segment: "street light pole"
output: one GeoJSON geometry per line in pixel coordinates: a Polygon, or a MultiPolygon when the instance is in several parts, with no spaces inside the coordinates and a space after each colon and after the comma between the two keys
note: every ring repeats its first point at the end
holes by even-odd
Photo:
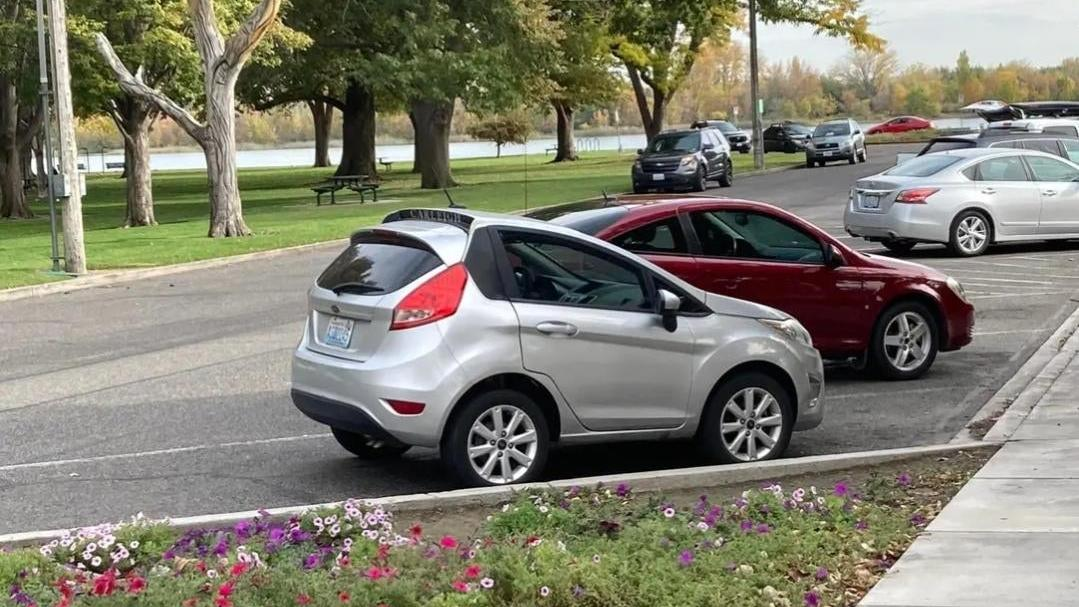
{"type": "Polygon", "coordinates": [[[761,101],[759,97],[757,40],[757,0],[748,0],[749,12],[750,62],[751,111],[753,116],[752,127],[752,138],[755,169],[760,170],[764,168],[764,157],[761,101]]]}
{"type": "Polygon", "coordinates": [[[36,0],[39,68],[40,99],[44,133],[43,138],[46,158],[45,175],[49,205],[51,236],[51,244],[52,272],[61,273],[57,230],[56,199],[51,171],[53,166],[53,157],[51,133],[50,96],[49,78],[43,4],[43,0],[36,0]]]}

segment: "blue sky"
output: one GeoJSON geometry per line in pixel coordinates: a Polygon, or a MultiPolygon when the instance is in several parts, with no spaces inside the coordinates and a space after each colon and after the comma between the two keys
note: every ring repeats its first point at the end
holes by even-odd
{"type": "MultiPolygon", "coordinates": [[[[1065,57],[1079,56],[1079,0],[895,0],[864,0],[863,5],[871,20],[874,32],[886,39],[903,64],[922,63],[933,65],[952,65],[961,50],[966,49],[974,64],[991,65],[1016,60],[1024,60],[1038,66],[1058,64],[1065,57]]],[[[767,60],[788,59],[797,55],[822,70],[831,67],[849,50],[845,41],[814,36],[812,28],[805,27],[761,25],[759,50],[767,60]]]]}

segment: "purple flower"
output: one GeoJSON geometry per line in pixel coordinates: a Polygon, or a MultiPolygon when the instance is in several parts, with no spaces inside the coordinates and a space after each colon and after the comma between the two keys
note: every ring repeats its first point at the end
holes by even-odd
{"type": "Polygon", "coordinates": [[[806,607],[819,607],[820,603],[820,598],[818,594],[814,591],[810,591],[804,594],[804,603],[806,607]]]}
{"type": "Polygon", "coordinates": [[[564,510],[569,510],[571,506],[571,503],[566,499],[561,499],[558,506],[564,510]]]}
{"type": "Polygon", "coordinates": [[[763,535],[770,533],[771,529],[769,525],[765,523],[760,523],[756,529],[758,534],[763,535]]]}
{"type": "Polygon", "coordinates": [[[907,472],[903,472],[897,476],[896,481],[897,484],[902,487],[909,487],[912,482],[911,476],[907,472]]]}
{"type": "Polygon", "coordinates": [[[568,497],[571,498],[578,496],[582,489],[578,486],[572,486],[569,490],[567,494],[568,497]]]}
{"type": "Polygon", "coordinates": [[[174,550],[170,548],[163,553],[162,559],[167,561],[175,559],[176,554],[174,550]]]}
{"type": "Polygon", "coordinates": [[[574,585],[572,592],[574,598],[579,598],[583,597],[586,593],[584,588],[579,585],[574,585]]]}
{"type": "Polygon", "coordinates": [[[758,509],[760,513],[766,515],[770,513],[770,507],[766,504],[762,504],[758,509]]]}
{"type": "Polygon", "coordinates": [[[922,513],[918,512],[911,517],[910,522],[913,526],[920,527],[924,526],[927,522],[926,517],[922,513]]]}
{"type": "Polygon", "coordinates": [[[849,489],[846,483],[841,481],[835,484],[833,491],[835,496],[842,497],[846,497],[849,493],[849,489]]]}
{"type": "Polygon", "coordinates": [[[630,493],[630,489],[628,485],[624,483],[620,483],[616,489],[616,495],[621,498],[627,497],[630,493]]]}
{"type": "Polygon", "coordinates": [[[278,526],[274,526],[269,529],[268,535],[268,539],[272,542],[282,542],[285,537],[285,532],[283,528],[278,526]]]}
{"type": "Polygon", "coordinates": [[[754,529],[754,523],[749,520],[743,520],[740,525],[740,530],[747,533],[750,532],[754,529]]]}
{"type": "Polygon", "coordinates": [[[858,520],[855,524],[855,529],[861,531],[868,529],[869,525],[865,520],[858,520]]]}
{"type": "Polygon", "coordinates": [[[245,539],[249,538],[253,533],[253,527],[252,523],[246,520],[242,520],[234,525],[234,531],[238,537],[245,539]]]}
{"type": "Polygon", "coordinates": [[[311,535],[303,530],[298,528],[294,528],[289,535],[289,540],[293,543],[300,543],[305,542],[311,539],[311,535]]]}
{"type": "Polygon", "coordinates": [[[817,570],[814,577],[818,581],[822,581],[826,580],[829,576],[829,572],[827,568],[821,565],[817,570]]]}
{"type": "Polygon", "coordinates": [[[319,566],[321,559],[320,553],[312,553],[307,556],[304,560],[303,565],[304,569],[310,570],[315,568],[319,566]]]}
{"type": "Polygon", "coordinates": [[[9,598],[17,605],[21,607],[28,607],[34,604],[33,599],[27,594],[21,590],[20,586],[16,585],[12,585],[10,589],[9,598]]]}
{"type": "Polygon", "coordinates": [[[213,549],[213,554],[216,556],[224,556],[228,553],[229,544],[228,540],[226,536],[222,535],[217,543],[213,549]]]}
{"type": "Polygon", "coordinates": [[[687,567],[692,564],[694,560],[694,556],[691,550],[685,550],[680,553],[678,558],[680,566],[687,567]]]}

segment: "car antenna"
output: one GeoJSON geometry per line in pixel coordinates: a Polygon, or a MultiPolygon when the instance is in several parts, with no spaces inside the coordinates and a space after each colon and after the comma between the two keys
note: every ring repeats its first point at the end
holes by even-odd
{"type": "Polygon", "coordinates": [[[444,193],[449,202],[449,208],[455,208],[462,209],[467,208],[466,206],[457,204],[452,197],[446,188],[442,188],[444,193]]]}
{"type": "Polygon", "coordinates": [[[601,190],[601,191],[604,202],[604,206],[609,206],[609,205],[612,201],[611,197],[608,194],[605,188],[601,190]]]}

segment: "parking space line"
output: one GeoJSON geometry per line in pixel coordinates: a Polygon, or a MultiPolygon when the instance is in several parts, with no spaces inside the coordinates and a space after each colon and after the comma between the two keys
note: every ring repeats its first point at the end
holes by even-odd
{"type": "MultiPolygon", "coordinates": [[[[961,275],[965,273],[992,274],[1000,274],[1000,271],[988,270],[981,270],[970,268],[950,268],[935,266],[941,270],[946,271],[954,275],[961,275]]],[[[1049,274],[1035,273],[1031,272],[1030,275],[1040,278],[1046,278],[1067,279],[1079,280],[1079,275],[1071,275],[1049,274]]],[[[1034,270],[1034,267],[1027,267],[1027,271],[1034,270]]],[[[982,277],[972,277],[978,281],[982,277]]]]}
{"type": "Polygon", "coordinates": [[[1039,296],[1062,295],[1075,293],[1072,289],[1068,291],[1029,292],[1017,293],[997,294],[973,296],[970,299],[990,299],[1014,297],[1032,297],[1039,296]]]}
{"type": "Polygon", "coordinates": [[[1037,333],[1043,331],[1043,329],[1023,329],[1021,330],[1003,330],[999,331],[973,332],[971,335],[975,337],[984,336],[1005,335],[1010,334],[1024,334],[1037,333]]]}
{"type": "Polygon", "coordinates": [[[846,399],[857,398],[864,398],[878,396],[886,396],[908,394],[916,394],[937,392],[955,390],[957,386],[948,386],[946,387],[920,388],[916,389],[896,391],[894,390],[888,390],[877,392],[860,392],[844,394],[826,393],[826,400],[846,399]]]}
{"type": "Polygon", "coordinates": [[[976,281],[1012,283],[1021,284],[1046,285],[1056,284],[1054,281],[1039,281],[1015,279],[996,278],[986,277],[978,277],[976,281]]]}
{"type": "Polygon", "coordinates": [[[180,454],[214,449],[238,447],[283,443],[326,438],[332,436],[331,432],[291,436],[214,444],[206,444],[148,451],[123,453],[92,457],[23,463],[0,466],[0,472],[5,472],[36,468],[52,467],[117,460],[131,459],[149,456],[180,454]]]}

